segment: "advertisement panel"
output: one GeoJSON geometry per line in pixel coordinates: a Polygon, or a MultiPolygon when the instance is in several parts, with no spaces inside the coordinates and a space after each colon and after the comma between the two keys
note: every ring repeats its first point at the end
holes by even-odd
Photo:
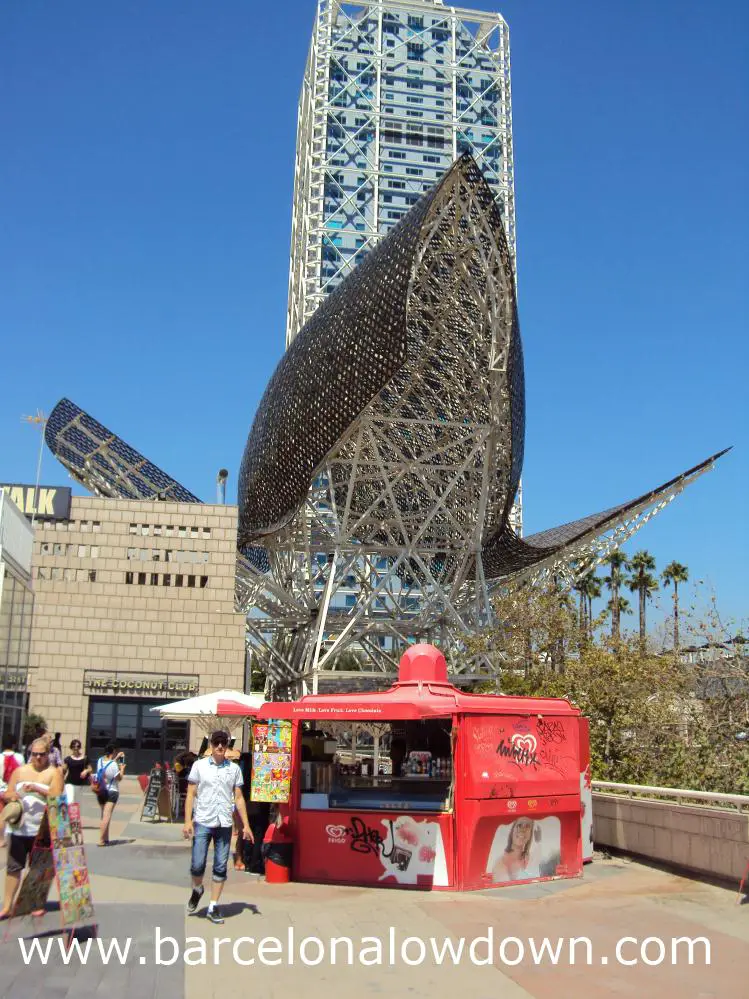
{"type": "Polygon", "coordinates": [[[574,716],[484,716],[466,716],[462,725],[463,765],[465,776],[464,793],[467,798],[496,798],[534,795],[578,793],[580,779],[578,718],[574,716]]]}
{"type": "Polygon", "coordinates": [[[28,869],[16,898],[12,913],[13,917],[21,917],[44,908],[53,881],[57,879],[62,927],[67,927],[88,922],[94,919],[94,909],[85,854],[79,804],[67,804],[65,795],[49,799],[47,809],[32,849],[28,869]]]}
{"type": "Polygon", "coordinates": [[[412,815],[392,813],[322,811],[298,813],[299,832],[295,877],[301,880],[371,885],[426,888],[451,887],[454,883],[452,815],[412,815]]]}
{"type": "Polygon", "coordinates": [[[254,723],[252,727],[253,753],[250,797],[253,802],[269,802],[284,803],[289,801],[291,784],[292,748],[292,722],[284,720],[271,720],[266,722],[254,723]]]}
{"type": "Polygon", "coordinates": [[[462,830],[460,868],[461,888],[486,888],[534,880],[575,876],[581,873],[579,798],[575,795],[487,801],[471,800],[465,802],[457,819],[462,830]]]}
{"type": "Polygon", "coordinates": [[[48,816],[55,870],[58,886],[62,926],[68,926],[84,923],[94,918],[94,909],[84,848],[79,804],[68,805],[66,796],[50,799],[48,806],[48,816]]]}
{"type": "Polygon", "coordinates": [[[70,516],[72,490],[68,487],[45,486],[29,484],[0,484],[0,489],[7,493],[15,505],[29,518],[34,517],[39,520],[68,520],[70,516]]]}

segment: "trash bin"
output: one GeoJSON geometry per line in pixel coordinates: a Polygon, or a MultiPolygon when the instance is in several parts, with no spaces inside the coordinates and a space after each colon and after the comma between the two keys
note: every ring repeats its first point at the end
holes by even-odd
{"type": "Polygon", "coordinates": [[[290,882],[293,851],[293,844],[289,842],[276,842],[267,844],[268,848],[265,857],[265,875],[267,883],[286,883],[290,882]]]}

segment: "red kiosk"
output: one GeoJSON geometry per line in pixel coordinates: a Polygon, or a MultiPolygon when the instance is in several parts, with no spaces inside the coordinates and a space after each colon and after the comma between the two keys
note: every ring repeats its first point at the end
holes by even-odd
{"type": "MultiPolygon", "coordinates": [[[[288,822],[294,842],[293,879],[306,882],[464,890],[582,874],[581,814],[581,776],[587,762],[587,727],[578,709],[561,699],[466,694],[448,682],[445,657],[431,645],[415,645],[401,659],[398,683],[383,693],[308,695],[295,702],[267,702],[257,714],[257,721],[288,720],[292,722],[292,774],[288,822]],[[356,749],[357,732],[370,740],[360,759],[356,749]]],[[[239,713],[236,708],[219,703],[219,714],[239,713]]]]}

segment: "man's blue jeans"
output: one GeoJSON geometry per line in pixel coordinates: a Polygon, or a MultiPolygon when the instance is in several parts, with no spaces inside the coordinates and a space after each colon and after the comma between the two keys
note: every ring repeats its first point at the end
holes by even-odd
{"type": "Polygon", "coordinates": [[[205,826],[195,822],[191,858],[191,875],[196,878],[202,878],[205,872],[209,844],[213,839],[214,849],[212,877],[213,882],[225,882],[227,875],[227,868],[230,850],[232,831],[232,827],[213,827],[205,826]]]}

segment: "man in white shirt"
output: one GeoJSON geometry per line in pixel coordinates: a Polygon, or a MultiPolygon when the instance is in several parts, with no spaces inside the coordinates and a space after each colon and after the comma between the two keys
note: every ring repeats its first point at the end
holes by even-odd
{"type": "Polygon", "coordinates": [[[224,923],[217,905],[226,879],[233,824],[233,813],[235,806],[243,823],[243,838],[253,842],[242,791],[243,777],[237,764],[226,759],[229,737],[225,731],[216,731],[211,736],[212,755],[195,761],[189,775],[185,810],[184,837],[192,839],[191,871],[193,888],[187,906],[188,913],[195,913],[204,891],[203,883],[209,844],[213,841],[214,849],[211,896],[207,916],[214,923],[224,923]]]}

